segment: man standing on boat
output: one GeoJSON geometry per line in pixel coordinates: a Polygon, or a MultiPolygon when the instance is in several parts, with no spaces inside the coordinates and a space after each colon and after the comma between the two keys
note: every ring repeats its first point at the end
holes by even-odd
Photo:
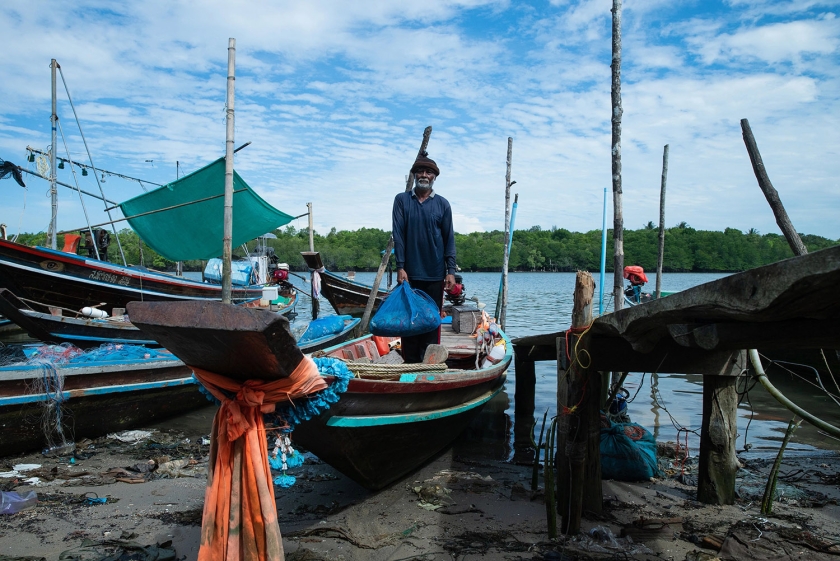
{"type": "MultiPolygon", "coordinates": [[[[398,283],[409,281],[413,289],[418,289],[428,294],[441,308],[443,303],[443,292],[455,285],[456,253],[451,208],[449,202],[433,190],[433,185],[440,172],[436,163],[425,155],[419,155],[410,171],[415,175],[415,185],[411,191],[398,194],[394,200],[392,216],[392,231],[398,283]]],[[[401,343],[403,357],[406,363],[421,363],[427,347],[431,344],[438,344],[440,339],[439,328],[429,332],[414,336],[402,336],[401,343]]]]}

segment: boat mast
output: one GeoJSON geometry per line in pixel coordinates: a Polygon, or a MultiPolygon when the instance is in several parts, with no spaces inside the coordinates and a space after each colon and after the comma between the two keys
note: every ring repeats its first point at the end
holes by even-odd
{"type": "Polygon", "coordinates": [[[231,268],[232,246],[232,213],[233,195],[234,121],[235,55],[235,38],[229,38],[227,91],[226,106],[226,156],[224,202],[223,264],[222,273],[222,302],[231,304],[231,268]]]}
{"type": "Polygon", "coordinates": [[[56,176],[56,166],[57,118],[56,70],[57,64],[56,59],[51,59],[51,124],[50,174],[51,214],[51,219],[49,229],[49,244],[52,249],[57,249],[57,199],[56,176]]]}

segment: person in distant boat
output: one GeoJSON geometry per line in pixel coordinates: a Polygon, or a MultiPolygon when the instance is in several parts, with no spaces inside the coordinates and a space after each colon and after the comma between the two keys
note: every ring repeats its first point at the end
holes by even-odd
{"type": "MultiPolygon", "coordinates": [[[[412,288],[426,292],[442,308],[443,292],[455,285],[456,253],[451,208],[449,202],[434,191],[433,185],[440,172],[436,163],[423,154],[418,156],[411,170],[415,177],[415,184],[411,191],[397,194],[393,204],[392,227],[398,284],[408,280],[412,288]]],[[[408,363],[421,363],[427,347],[432,344],[438,344],[440,339],[439,328],[423,334],[401,338],[401,347],[404,360],[408,363]]]]}

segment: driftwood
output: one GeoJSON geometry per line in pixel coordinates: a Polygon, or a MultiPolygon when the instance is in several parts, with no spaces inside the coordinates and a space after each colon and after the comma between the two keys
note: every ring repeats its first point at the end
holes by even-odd
{"type": "Polygon", "coordinates": [[[742,119],[741,124],[744,140],[759,186],[762,190],[776,218],[777,223],[787,240],[795,255],[803,255],[807,253],[807,249],[793,226],[781,201],[777,191],[771,183],[747,119],[742,119]]]}

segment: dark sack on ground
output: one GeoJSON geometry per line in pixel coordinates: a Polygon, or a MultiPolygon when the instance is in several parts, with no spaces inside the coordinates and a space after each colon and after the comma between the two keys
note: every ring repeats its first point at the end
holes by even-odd
{"type": "Polygon", "coordinates": [[[438,328],[441,322],[440,313],[437,305],[429,295],[419,290],[412,290],[408,282],[403,282],[393,289],[371,320],[370,329],[371,333],[378,336],[412,336],[422,334],[438,328]]]}
{"type": "Polygon", "coordinates": [[[656,453],[656,442],[652,434],[643,427],[634,423],[617,423],[608,428],[601,428],[600,433],[600,446],[602,478],[626,481],[645,481],[659,474],[656,453]]]}

